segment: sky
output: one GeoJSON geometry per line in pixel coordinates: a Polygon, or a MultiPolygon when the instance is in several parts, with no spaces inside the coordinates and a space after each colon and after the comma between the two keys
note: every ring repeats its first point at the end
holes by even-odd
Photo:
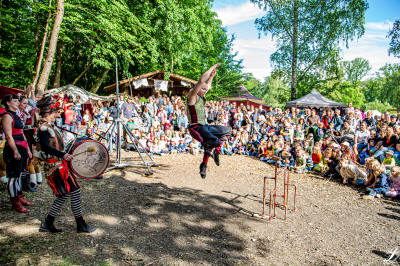
{"type": "MultiPolygon", "coordinates": [[[[261,81],[272,72],[272,68],[269,58],[276,48],[272,39],[262,34],[259,39],[259,34],[254,23],[255,19],[263,16],[264,12],[248,0],[214,0],[212,8],[218,15],[219,18],[227,29],[229,34],[234,34],[236,38],[233,49],[238,52],[237,59],[243,59],[244,72],[250,72],[261,81]]],[[[388,56],[389,40],[386,36],[391,26],[396,19],[400,19],[400,0],[368,0],[369,7],[366,13],[365,33],[360,39],[350,42],[348,48],[341,44],[342,54],[342,58],[349,61],[357,57],[361,57],[367,59],[373,67],[368,76],[374,75],[381,67],[387,63],[400,63],[400,59],[392,56],[388,56]]]]}

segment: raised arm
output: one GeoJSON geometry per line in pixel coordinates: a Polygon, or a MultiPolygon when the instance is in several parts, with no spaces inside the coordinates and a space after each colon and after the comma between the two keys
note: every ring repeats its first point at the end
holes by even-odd
{"type": "Polygon", "coordinates": [[[194,87],[194,88],[189,91],[188,96],[188,104],[191,105],[195,104],[199,91],[203,89],[205,91],[204,94],[210,89],[211,85],[211,84],[216,73],[216,68],[220,66],[221,64],[222,63],[218,63],[214,65],[202,75],[200,79],[194,87]]]}

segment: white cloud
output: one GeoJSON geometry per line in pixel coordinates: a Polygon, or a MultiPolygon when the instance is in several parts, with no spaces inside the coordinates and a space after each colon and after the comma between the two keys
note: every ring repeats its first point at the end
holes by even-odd
{"type": "MultiPolygon", "coordinates": [[[[357,57],[365,58],[369,61],[372,67],[369,76],[373,76],[381,67],[388,63],[400,63],[400,59],[392,56],[388,55],[389,40],[386,36],[389,28],[392,24],[389,22],[376,22],[372,23],[366,23],[366,33],[358,40],[350,42],[348,50],[343,44],[341,47],[343,60],[352,60],[357,57]]],[[[269,37],[264,37],[258,40],[256,35],[253,39],[240,39],[240,32],[236,33],[237,38],[234,43],[233,49],[238,52],[237,58],[243,59],[244,72],[249,72],[262,82],[266,76],[270,75],[273,69],[270,63],[270,56],[276,49],[275,42],[269,37]]]]}
{"type": "Polygon", "coordinates": [[[389,30],[392,26],[394,22],[387,21],[382,22],[372,22],[366,23],[366,31],[364,35],[359,40],[349,43],[349,50],[342,46],[343,52],[343,60],[352,60],[357,57],[365,58],[371,63],[372,69],[369,74],[370,77],[374,75],[381,67],[388,63],[392,64],[396,63],[400,63],[400,59],[392,56],[388,55],[389,42],[390,40],[386,37],[389,30]]]}
{"type": "Polygon", "coordinates": [[[269,38],[265,38],[261,39],[256,39],[248,40],[238,39],[234,41],[233,49],[238,52],[238,57],[243,59],[244,72],[248,72],[253,74],[258,80],[263,81],[265,77],[271,73],[272,69],[270,62],[270,55],[276,50],[275,43],[269,38]]]}
{"type": "Polygon", "coordinates": [[[253,4],[249,2],[244,3],[244,4],[236,6],[228,6],[224,8],[217,10],[216,11],[216,12],[221,20],[224,26],[229,26],[237,24],[243,22],[251,20],[253,20],[258,17],[262,16],[264,13],[262,10],[253,4]]]}
{"type": "Polygon", "coordinates": [[[392,27],[393,23],[394,22],[386,21],[384,22],[369,22],[365,24],[365,28],[368,30],[374,30],[385,31],[387,32],[392,27]]]}

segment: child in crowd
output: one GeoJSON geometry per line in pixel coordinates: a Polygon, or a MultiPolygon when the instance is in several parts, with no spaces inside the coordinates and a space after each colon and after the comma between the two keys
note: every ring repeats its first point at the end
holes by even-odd
{"type": "Polygon", "coordinates": [[[320,148],[318,146],[314,146],[313,149],[311,157],[313,162],[313,170],[320,172],[320,167],[319,165],[322,159],[322,154],[320,148]]]}
{"type": "Polygon", "coordinates": [[[260,141],[260,145],[259,145],[257,154],[257,158],[261,159],[264,155],[266,147],[267,147],[267,143],[265,139],[263,137],[260,141]]]}
{"type": "Polygon", "coordinates": [[[196,155],[199,154],[199,148],[200,150],[199,143],[196,139],[193,139],[191,143],[190,144],[189,148],[190,152],[192,155],[196,155]]]}
{"type": "Polygon", "coordinates": [[[372,156],[375,151],[375,139],[371,138],[368,141],[368,145],[362,149],[358,156],[359,158],[360,163],[363,165],[366,163],[366,159],[370,157],[368,156],[372,156]]]}
{"type": "Polygon", "coordinates": [[[143,133],[142,133],[140,138],[138,142],[139,142],[138,148],[140,152],[150,151],[149,150],[148,143],[148,139],[147,139],[145,134],[143,133]]]}
{"type": "Polygon", "coordinates": [[[177,147],[178,153],[186,153],[186,142],[185,144],[184,139],[180,138],[182,139],[179,139],[179,143],[177,147]]]}
{"type": "Polygon", "coordinates": [[[175,139],[171,139],[169,145],[169,152],[172,154],[177,154],[178,152],[178,144],[179,143],[175,142],[175,139]]]}
{"type": "Polygon", "coordinates": [[[389,179],[390,186],[388,192],[386,192],[385,196],[390,197],[398,197],[400,194],[400,167],[396,166],[394,166],[391,170],[391,175],[389,179]]]}
{"type": "Polygon", "coordinates": [[[295,165],[293,168],[296,173],[305,173],[307,172],[306,165],[308,156],[304,149],[300,148],[299,148],[297,152],[297,157],[295,161],[295,165]]]}
{"type": "Polygon", "coordinates": [[[156,137],[154,140],[149,142],[148,147],[149,145],[149,153],[150,151],[149,155],[151,156],[153,155],[157,155],[161,156],[162,155],[161,151],[161,147],[159,145],[159,141],[156,137]]]}
{"type": "Polygon", "coordinates": [[[350,146],[350,143],[346,141],[341,144],[342,152],[344,154],[348,154],[351,160],[355,163],[357,162],[357,160],[355,156],[354,157],[354,153],[350,146]]]}
{"type": "Polygon", "coordinates": [[[295,128],[293,140],[296,142],[300,141],[300,142],[304,141],[305,135],[304,137],[304,132],[300,124],[296,125],[296,130],[295,128]]]}
{"type": "Polygon", "coordinates": [[[169,151],[168,141],[165,135],[166,134],[162,134],[160,138],[159,144],[161,151],[161,153],[168,153],[169,151]]]}
{"type": "Polygon", "coordinates": [[[279,157],[282,159],[278,161],[278,166],[283,167],[287,166],[288,167],[293,167],[295,164],[294,159],[291,153],[290,152],[290,142],[287,142],[282,150],[279,157]]]}
{"type": "MultiPolygon", "coordinates": [[[[330,178],[336,179],[340,179],[341,175],[340,177],[339,161],[341,156],[340,150],[337,148],[333,148],[332,150],[331,157],[327,159],[327,164],[328,166],[327,170],[324,175],[325,177],[330,178]]],[[[329,156],[329,154],[326,155],[329,156]]]]}
{"type": "Polygon", "coordinates": [[[305,152],[307,152],[310,157],[312,155],[313,147],[310,142],[310,140],[306,139],[304,142],[304,148],[305,152]]]}
{"type": "Polygon", "coordinates": [[[270,139],[268,142],[267,140],[266,146],[264,150],[264,152],[260,159],[262,161],[267,161],[271,159],[271,158],[274,154],[274,148],[273,143],[270,139]]]}
{"type": "Polygon", "coordinates": [[[340,168],[340,176],[341,174],[343,180],[343,184],[347,184],[349,181],[354,185],[361,185],[365,184],[367,178],[367,174],[358,167],[351,159],[349,154],[344,154],[343,153],[342,158],[339,162],[340,168]]]}
{"type": "Polygon", "coordinates": [[[247,155],[252,156],[257,156],[258,152],[258,148],[260,143],[256,134],[255,134],[253,135],[252,136],[251,141],[249,141],[246,148],[247,154],[247,155]]]}
{"type": "Polygon", "coordinates": [[[224,140],[222,145],[221,148],[221,154],[224,155],[232,155],[232,148],[229,141],[228,140],[224,140]]]}
{"type": "Polygon", "coordinates": [[[382,194],[386,194],[389,190],[389,185],[388,178],[385,167],[380,164],[378,160],[374,160],[371,165],[372,173],[371,178],[364,184],[368,186],[367,189],[369,194],[362,197],[365,199],[373,199],[376,197],[381,197],[382,194]]]}
{"type": "Polygon", "coordinates": [[[389,150],[385,152],[385,157],[382,163],[382,165],[386,168],[387,172],[389,172],[391,168],[395,166],[395,160],[393,156],[394,154],[393,150],[389,150]]]}

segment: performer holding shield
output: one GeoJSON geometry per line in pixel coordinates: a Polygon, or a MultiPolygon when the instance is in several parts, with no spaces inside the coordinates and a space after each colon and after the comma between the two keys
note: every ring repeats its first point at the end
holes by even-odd
{"type": "Polygon", "coordinates": [[[190,122],[189,131],[193,138],[202,143],[204,150],[203,162],[200,165],[200,174],[202,178],[206,178],[206,170],[209,157],[212,155],[216,165],[220,165],[219,157],[220,149],[223,142],[220,140],[223,136],[230,135],[230,128],[224,126],[212,125],[208,125],[206,122],[205,102],[206,103],[205,95],[211,87],[213,79],[216,74],[216,68],[222,64],[218,63],[213,66],[203,74],[197,84],[188,92],[186,104],[187,105],[189,124],[190,122]]]}
{"type": "Polygon", "coordinates": [[[43,221],[39,230],[41,232],[47,232],[56,233],[61,231],[54,226],[54,221],[60,210],[67,199],[71,196],[71,208],[77,224],[77,233],[85,232],[88,233],[95,231],[96,227],[91,226],[86,223],[82,216],[80,187],[75,177],[69,173],[67,162],[72,160],[73,156],[64,152],[64,147],[62,138],[59,132],[55,129],[53,124],[60,115],[58,111],[62,108],[57,107],[51,97],[47,95],[36,104],[40,111],[41,120],[35,135],[35,140],[38,144],[35,156],[44,161],[44,170],[48,184],[56,196],[56,198],[45,220],[43,221]]]}

